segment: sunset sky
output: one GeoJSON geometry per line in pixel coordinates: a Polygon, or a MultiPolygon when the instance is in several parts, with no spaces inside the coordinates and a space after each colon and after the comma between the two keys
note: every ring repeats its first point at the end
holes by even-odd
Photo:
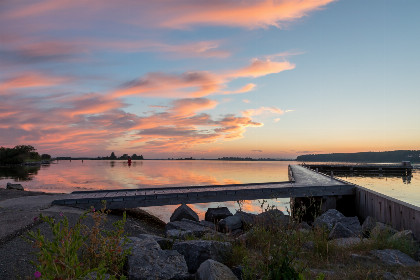
{"type": "Polygon", "coordinates": [[[275,1],[195,0],[112,1],[94,0],[88,1],[72,0],[20,1],[0,1],[0,146],[12,147],[19,144],[33,145],[40,152],[60,156],[106,156],[113,151],[117,154],[141,154],[148,158],[186,157],[215,158],[223,156],[288,157],[309,153],[376,151],[420,148],[420,1],[354,0],[279,0],[275,1]]]}

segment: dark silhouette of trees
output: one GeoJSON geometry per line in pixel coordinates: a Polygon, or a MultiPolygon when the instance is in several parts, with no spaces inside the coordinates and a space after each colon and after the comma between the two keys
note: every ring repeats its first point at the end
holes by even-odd
{"type": "Polygon", "coordinates": [[[110,159],[113,160],[117,159],[117,157],[116,157],[114,152],[112,152],[110,156],[110,159]]]}
{"type": "Polygon", "coordinates": [[[0,164],[20,164],[30,160],[35,161],[40,160],[41,156],[37,153],[35,148],[33,146],[27,145],[18,145],[13,148],[10,148],[0,147],[0,164]]]}

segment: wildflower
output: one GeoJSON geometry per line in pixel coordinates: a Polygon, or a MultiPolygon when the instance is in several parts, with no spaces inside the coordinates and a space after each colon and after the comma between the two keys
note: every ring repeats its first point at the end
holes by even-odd
{"type": "Polygon", "coordinates": [[[34,220],[35,223],[38,219],[38,217],[34,217],[33,221],[34,220]]]}
{"type": "Polygon", "coordinates": [[[37,271],[35,271],[34,276],[36,279],[37,279],[41,277],[41,272],[37,271]]]}
{"type": "Polygon", "coordinates": [[[64,213],[63,215],[63,211],[62,213],[61,211],[59,215],[62,217],[63,217],[64,213]]]}
{"type": "Polygon", "coordinates": [[[92,208],[92,212],[95,212],[95,208],[92,208]]]}

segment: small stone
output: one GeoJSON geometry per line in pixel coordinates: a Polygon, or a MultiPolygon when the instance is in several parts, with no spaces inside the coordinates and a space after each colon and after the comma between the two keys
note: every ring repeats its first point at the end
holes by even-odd
{"type": "Polygon", "coordinates": [[[208,209],[205,214],[205,220],[214,223],[218,223],[220,220],[232,215],[232,214],[227,207],[219,207],[217,208],[208,208],[208,209]]]}
{"type": "Polygon", "coordinates": [[[181,219],[186,219],[195,221],[199,222],[199,218],[197,214],[189,207],[185,204],[181,204],[178,208],[175,209],[170,218],[170,222],[179,221],[183,220],[181,219]]]}
{"type": "Polygon", "coordinates": [[[13,184],[8,182],[6,186],[6,189],[11,189],[24,191],[24,189],[21,184],[13,184]]]}
{"type": "Polygon", "coordinates": [[[384,250],[372,250],[370,253],[382,261],[385,265],[398,266],[408,267],[409,266],[419,266],[419,263],[407,255],[398,250],[390,249],[386,249],[384,250]]]}
{"type": "Polygon", "coordinates": [[[201,264],[197,271],[196,275],[196,279],[199,280],[238,280],[238,279],[234,274],[228,267],[221,263],[213,260],[209,259],[207,260],[201,264]]]}

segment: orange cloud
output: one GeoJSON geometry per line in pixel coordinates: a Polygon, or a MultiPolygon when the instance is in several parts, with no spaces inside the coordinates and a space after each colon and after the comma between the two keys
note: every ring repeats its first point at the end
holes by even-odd
{"type": "Polygon", "coordinates": [[[137,24],[151,28],[161,27],[168,28],[190,28],[198,25],[227,26],[250,28],[265,28],[270,26],[281,27],[286,23],[302,18],[312,12],[323,8],[335,0],[286,0],[232,1],[207,1],[185,0],[176,2],[159,0],[144,2],[145,1],[125,3],[127,1],[109,2],[91,0],[88,5],[84,1],[78,0],[66,1],[44,0],[32,4],[22,5],[15,5],[4,11],[3,16],[9,19],[20,19],[30,17],[48,18],[59,15],[63,23],[73,19],[76,12],[79,20],[71,23],[75,25],[79,24],[82,26],[99,18],[108,18],[114,22],[137,24]]]}
{"type": "Polygon", "coordinates": [[[202,97],[214,94],[236,94],[248,92],[252,90],[257,86],[253,83],[249,83],[240,89],[232,91],[227,90],[223,90],[231,80],[239,78],[244,78],[248,77],[255,78],[288,70],[294,69],[295,65],[287,61],[279,62],[268,59],[254,59],[249,66],[218,75],[207,71],[186,72],[181,74],[150,73],[143,77],[128,82],[124,84],[118,89],[112,93],[113,96],[120,97],[132,95],[136,95],[148,97],[166,97],[175,98],[198,97],[202,97]]]}
{"type": "Polygon", "coordinates": [[[292,21],[303,17],[312,11],[317,10],[334,1],[335,0],[281,0],[277,1],[269,0],[263,1],[243,1],[239,2],[233,1],[184,1],[176,5],[167,7],[167,11],[160,13],[168,18],[161,23],[162,26],[172,28],[184,28],[199,25],[209,25],[230,26],[252,28],[268,27],[269,26],[281,27],[281,23],[292,21]]]}
{"type": "Polygon", "coordinates": [[[236,71],[232,72],[229,76],[233,78],[246,77],[250,77],[255,78],[272,74],[278,73],[287,70],[295,69],[295,65],[287,61],[279,62],[273,61],[269,59],[262,60],[260,59],[254,59],[250,65],[236,71]]]}
{"type": "Polygon", "coordinates": [[[68,78],[48,76],[41,73],[31,72],[29,73],[24,73],[19,75],[12,78],[7,79],[0,83],[0,90],[8,90],[21,88],[38,87],[47,87],[56,85],[60,84],[69,80],[68,78]]]}
{"type": "Polygon", "coordinates": [[[132,95],[139,95],[149,97],[169,97],[173,98],[194,97],[202,97],[219,91],[222,84],[223,83],[221,79],[212,73],[201,71],[203,72],[187,72],[180,75],[173,75],[161,73],[150,73],[143,77],[126,83],[112,94],[117,97],[132,95]]]}
{"type": "Polygon", "coordinates": [[[218,103],[216,101],[204,98],[195,98],[191,99],[184,99],[176,100],[173,102],[173,106],[174,105],[172,110],[174,111],[176,115],[187,116],[193,116],[196,112],[215,108],[216,107],[218,103]]]}

